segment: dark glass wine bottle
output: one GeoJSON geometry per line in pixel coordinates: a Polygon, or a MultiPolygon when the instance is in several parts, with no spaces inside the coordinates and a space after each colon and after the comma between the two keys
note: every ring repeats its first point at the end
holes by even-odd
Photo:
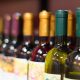
{"type": "Polygon", "coordinates": [[[51,13],[50,20],[50,38],[49,39],[50,47],[53,48],[55,41],[55,16],[52,14],[51,13]]]}
{"type": "Polygon", "coordinates": [[[2,53],[2,49],[3,39],[3,28],[4,30],[3,26],[4,28],[3,21],[3,17],[0,17],[0,53],[2,53]]]}
{"type": "Polygon", "coordinates": [[[19,47],[17,53],[17,57],[19,58],[23,58],[29,60],[31,56],[31,51],[32,51],[34,47],[33,36],[33,14],[31,13],[24,13],[23,18],[23,41],[21,45],[19,47]]]}
{"type": "Polygon", "coordinates": [[[10,34],[11,22],[11,16],[8,14],[7,13],[4,17],[4,30],[3,34],[4,38],[2,48],[2,53],[5,54],[5,52],[9,45],[10,41],[10,34]]]}
{"type": "Polygon", "coordinates": [[[45,61],[45,80],[63,80],[64,73],[65,69],[64,71],[65,67],[64,68],[65,65],[65,61],[67,57],[67,55],[70,51],[70,49],[68,49],[67,44],[67,18],[68,14],[67,11],[61,10],[57,10],[56,13],[56,26],[55,39],[55,43],[54,48],[50,50],[47,54],[45,61]]]}
{"type": "Polygon", "coordinates": [[[40,20],[39,27],[39,41],[40,41],[38,46],[32,51],[31,60],[33,61],[40,62],[44,62],[45,60],[45,56],[50,47],[49,46],[49,13],[47,11],[43,11],[41,12],[40,12],[39,16],[40,20]],[[42,54],[41,55],[41,53],[42,53],[42,54]]]}
{"type": "Polygon", "coordinates": [[[66,66],[65,77],[67,77],[63,79],[66,80],[80,80],[80,8],[78,8],[76,12],[76,44],[75,48],[72,52],[72,53],[69,54],[66,61],[66,66]]]}
{"type": "Polygon", "coordinates": [[[75,26],[76,22],[75,21],[75,17],[74,13],[70,10],[68,10],[68,19],[67,32],[67,37],[68,43],[67,41],[67,46],[73,50],[75,46],[75,26]]]}
{"type": "Polygon", "coordinates": [[[49,19],[50,17],[48,12],[44,10],[43,11],[39,13],[39,45],[33,49],[31,57],[31,61],[29,61],[29,80],[33,80],[31,79],[38,80],[43,80],[44,76],[43,77],[44,71],[44,66],[45,58],[47,54],[47,53],[49,50],[50,49],[49,44],[49,19]]]}
{"type": "Polygon", "coordinates": [[[15,56],[16,57],[15,51],[16,53],[17,49],[17,48],[20,44],[20,37],[19,39],[20,33],[19,35],[20,31],[21,27],[22,27],[21,22],[21,14],[19,13],[15,13],[12,15],[12,19],[11,32],[11,42],[10,42],[8,47],[5,53],[5,56],[15,56]]]}

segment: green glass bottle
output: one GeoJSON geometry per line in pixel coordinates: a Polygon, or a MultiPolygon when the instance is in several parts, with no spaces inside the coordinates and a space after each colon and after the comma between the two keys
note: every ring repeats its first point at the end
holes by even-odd
{"type": "Polygon", "coordinates": [[[66,62],[66,67],[65,76],[64,80],[80,80],[80,9],[79,7],[76,11],[76,46],[74,50],[68,55],[66,62]]]}
{"type": "Polygon", "coordinates": [[[65,69],[65,61],[67,57],[67,54],[71,51],[67,46],[67,38],[66,40],[67,36],[66,38],[67,34],[67,22],[68,12],[63,10],[57,10],[56,13],[56,26],[55,30],[56,28],[55,37],[55,43],[54,48],[50,50],[47,54],[45,61],[45,80],[63,80],[64,73],[65,69]]]}

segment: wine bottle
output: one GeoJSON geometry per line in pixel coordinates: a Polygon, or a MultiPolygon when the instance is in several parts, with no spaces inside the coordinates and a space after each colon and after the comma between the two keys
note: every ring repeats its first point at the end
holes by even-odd
{"type": "Polygon", "coordinates": [[[49,44],[49,19],[50,17],[48,12],[44,10],[40,12],[39,15],[39,45],[33,49],[31,56],[31,61],[29,61],[29,80],[34,80],[32,79],[37,80],[44,80],[44,75],[43,77],[44,71],[44,66],[45,58],[47,54],[47,53],[49,50],[50,49],[49,44]]]}
{"type": "Polygon", "coordinates": [[[33,14],[31,13],[24,13],[23,18],[23,23],[24,21],[23,26],[23,41],[19,47],[17,53],[17,57],[19,58],[23,58],[29,60],[31,56],[31,51],[32,51],[34,47],[33,36],[33,14]]]}
{"type": "Polygon", "coordinates": [[[8,14],[7,13],[4,17],[4,33],[3,31],[4,38],[2,48],[2,53],[5,54],[5,52],[9,45],[10,41],[10,35],[11,23],[11,16],[8,14]]]}
{"type": "Polygon", "coordinates": [[[67,32],[67,37],[68,43],[67,41],[67,46],[73,50],[75,46],[75,17],[74,13],[70,10],[68,10],[68,19],[67,32]]]}
{"type": "Polygon", "coordinates": [[[3,37],[3,17],[0,17],[0,53],[2,53],[2,49],[3,37]]]}
{"type": "Polygon", "coordinates": [[[55,38],[55,17],[52,13],[51,15],[50,20],[50,36],[49,40],[50,44],[50,47],[53,48],[55,41],[54,42],[55,38]]]}
{"type": "Polygon", "coordinates": [[[66,62],[66,68],[65,75],[66,79],[65,77],[64,80],[80,80],[80,9],[79,7],[76,11],[76,46],[74,50],[68,55],[66,62]]]}
{"type": "Polygon", "coordinates": [[[45,80],[63,80],[63,77],[65,69],[65,61],[67,57],[67,55],[70,51],[70,50],[67,46],[67,38],[66,40],[67,32],[67,18],[68,14],[67,11],[61,10],[57,10],[56,13],[56,26],[55,39],[55,43],[54,48],[51,49],[47,54],[45,61],[45,80]]]}
{"type": "Polygon", "coordinates": [[[19,34],[20,35],[19,33],[21,32],[19,32],[22,26],[21,24],[20,26],[21,20],[21,14],[19,13],[15,13],[12,15],[12,19],[11,32],[11,42],[10,42],[8,47],[5,53],[5,56],[15,56],[16,58],[16,54],[15,54],[17,50],[17,48],[20,44],[19,34]]]}

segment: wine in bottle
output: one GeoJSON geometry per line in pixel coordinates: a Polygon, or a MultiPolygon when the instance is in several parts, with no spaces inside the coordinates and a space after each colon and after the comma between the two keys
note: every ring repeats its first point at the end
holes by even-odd
{"type": "Polygon", "coordinates": [[[31,13],[24,13],[23,18],[23,23],[24,21],[23,26],[23,42],[22,43],[19,47],[17,53],[17,57],[19,58],[23,58],[29,60],[31,56],[31,51],[32,51],[34,47],[33,38],[33,14],[31,13]]]}
{"type": "Polygon", "coordinates": [[[66,62],[66,67],[65,76],[64,80],[80,80],[80,9],[79,7],[76,11],[76,44],[75,48],[68,56],[66,62]]]}
{"type": "Polygon", "coordinates": [[[50,47],[53,48],[55,41],[55,16],[52,14],[51,13],[50,20],[50,36],[49,40],[50,44],[50,47]]]}
{"type": "Polygon", "coordinates": [[[15,13],[12,15],[12,19],[11,32],[11,42],[10,42],[8,47],[5,53],[5,56],[13,56],[11,57],[15,56],[16,58],[16,54],[15,54],[17,50],[17,48],[20,44],[19,34],[20,36],[19,32],[20,33],[21,26],[22,28],[21,21],[21,14],[19,13],[15,13]]]}
{"type": "Polygon", "coordinates": [[[9,45],[10,41],[10,35],[11,23],[11,16],[8,14],[7,13],[4,17],[4,30],[3,34],[4,38],[2,48],[2,53],[5,54],[5,52],[9,45]]]}
{"type": "Polygon", "coordinates": [[[48,12],[44,10],[40,12],[39,15],[39,45],[33,49],[31,56],[31,61],[29,61],[29,80],[34,80],[32,79],[37,80],[44,80],[44,66],[45,58],[47,54],[47,53],[49,50],[50,49],[49,44],[49,19],[50,17],[48,12]]]}
{"type": "Polygon", "coordinates": [[[56,13],[56,17],[55,15],[56,19],[56,26],[55,39],[55,43],[54,48],[51,49],[47,54],[45,61],[45,80],[63,80],[64,73],[65,67],[65,61],[67,57],[67,55],[70,51],[70,49],[68,49],[67,44],[67,38],[66,40],[67,32],[67,18],[68,14],[67,11],[61,10],[57,10],[56,13]]]}
{"type": "Polygon", "coordinates": [[[68,19],[67,32],[67,37],[68,43],[67,41],[67,46],[73,50],[75,46],[75,17],[74,13],[70,10],[68,10],[68,19]]]}

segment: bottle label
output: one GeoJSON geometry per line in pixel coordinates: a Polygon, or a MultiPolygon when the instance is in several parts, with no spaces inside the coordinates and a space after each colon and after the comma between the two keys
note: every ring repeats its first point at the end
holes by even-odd
{"type": "Polygon", "coordinates": [[[0,57],[0,80],[27,80],[27,67],[28,61],[25,59],[20,59],[11,57],[7,57],[4,56],[0,57]]]}
{"type": "Polygon", "coordinates": [[[43,62],[37,62],[29,61],[29,78],[28,76],[29,80],[44,80],[44,75],[45,63],[43,62]]]}
{"type": "Polygon", "coordinates": [[[60,80],[60,75],[56,74],[53,74],[45,73],[45,78],[44,76],[45,79],[43,80],[60,80]]]}

